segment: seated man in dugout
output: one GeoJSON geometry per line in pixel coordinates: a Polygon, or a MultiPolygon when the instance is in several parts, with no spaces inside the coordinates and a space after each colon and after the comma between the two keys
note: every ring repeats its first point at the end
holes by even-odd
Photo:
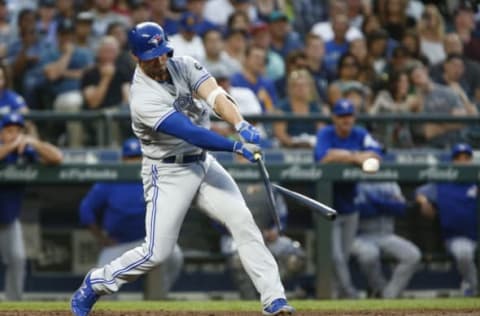
{"type": "MultiPolygon", "coordinates": [[[[416,190],[416,201],[420,204],[421,213],[428,218],[439,218],[440,226],[445,246],[448,252],[453,256],[462,279],[460,290],[464,296],[476,296],[478,293],[478,285],[477,268],[475,264],[475,253],[477,245],[478,235],[478,183],[435,182],[423,185],[416,190]]],[[[472,163],[473,159],[473,152],[470,144],[460,143],[453,146],[451,153],[451,160],[454,165],[468,165],[472,163]]]]}

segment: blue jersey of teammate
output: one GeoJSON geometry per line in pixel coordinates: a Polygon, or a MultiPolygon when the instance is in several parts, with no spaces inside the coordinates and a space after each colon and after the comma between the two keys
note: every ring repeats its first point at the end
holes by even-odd
{"type": "Polygon", "coordinates": [[[360,217],[363,218],[368,219],[380,216],[401,216],[405,215],[407,205],[400,188],[396,182],[366,182],[358,185],[357,188],[357,194],[355,200],[355,206],[360,213],[360,217]]]}
{"type": "MultiPolygon", "coordinates": [[[[20,214],[24,192],[24,184],[4,184],[0,186],[0,225],[8,225],[18,218],[20,214]]],[[[26,145],[22,153],[18,153],[17,150],[11,152],[5,156],[0,161],[1,164],[18,164],[33,163],[38,161],[38,152],[30,145],[26,145]]],[[[24,127],[24,121],[21,115],[14,113],[3,116],[0,129],[8,125],[16,125],[24,127]]],[[[4,145],[0,143],[0,147],[4,145]]]]}
{"type": "MultiPolygon", "coordinates": [[[[23,197],[24,197],[24,184],[4,184],[0,186],[0,225],[6,225],[11,223],[19,217],[21,209],[23,197]]],[[[5,164],[16,164],[21,162],[25,163],[36,162],[38,156],[36,151],[31,146],[27,146],[24,152],[20,155],[17,153],[12,153],[6,156],[0,163],[5,164]]]]}
{"type": "Polygon", "coordinates": [[[80,208],[80,218],[81,224],[86,225],[97,223],[102,219],[101,226],[107,232],[108,236],[120,243],[135,241],[145,237],[145,204],[142,183],[127,182],[125,183],[98,183],[94,185],[82,202],[80,208]]]}
{"type": "Polygon", "coordinates": [[[438,213],[443,238],[447,239],[461,236],[469,238],[475,241],[478,237],[477,203],[478,187],[476,183],[456,183],[447,182],[443,183],[435,183],[424,185],[416,191],[426,196],[430,202],[436,206],[438,213]]]}
{"type": "MultiPolygon", "coordinates": [[[[4,184],[0,186],[0,225],[6,225],[11,223],[19,217],[21,209],[24,192],[24,184],[4,184]]],[[[38,161],[38,153],[31,145],[27,145],[21,154],[15,150],[8,154],[0,160],[0,164],[18,164],[33,163],[38,161]]],[[[13,112],[12,114],[8,114],[3,117],[0,128],[10,125],[17,125],[24,128],[24,120],[22,116],[13,112]]],[[[4,146],[1,143],[0,146],[4,146]]]]}
{"type": "MultiPolygon", "coordinates": [[[[83,200],[80,207],[80,220],[83,225],[99,224],[101,219],[101,226],[107,233],[109,237],[120,243],[136,241],[145,237],[145,217],[146,207],[144,196],[143,186],[141,182],[133,182],[117,183],[110,182],[95,184],[83,200]]],[[[123,142],[122,155],[124,161],[130,159],[135,161],[141,157],[141,146],[138,140],[134,138],[130,138],[123,142]]]]}
{"type": "Polygon", "coordinates": [[[27,106],[23,97],[11,90],[7,89],[0,92],[0,115],[6,114],[12,112],[20,112],[24,109],[28,107],[27,106]]]}
{"type": "MultiPolygon", "coordinates": [[[[317,141],[314,153],[315,161],[319,162],[328,154],[329,149],[343,149],[351,151],[373,151],[381,156],[381,147],[364,128],[357,126],[353,126],[349,134],[345,137],[340,137],[336,131],[335,125],[329,125],[319,130],[317,134],[317,141]]],[[[334,184],[334,207],[341,215],[355,212],[354,202],[354,198],[356,194],[356,184],[349,182],[338,182],[334,184]]],[[[353,115],[354,111],[353,105],[349,102],[341,99],[334,107],[333,113],[338,116],[353,115]]]]}

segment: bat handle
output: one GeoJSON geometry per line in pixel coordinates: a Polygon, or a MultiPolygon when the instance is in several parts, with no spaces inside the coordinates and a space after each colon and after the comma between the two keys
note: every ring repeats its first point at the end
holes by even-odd
{"type": "Polygon", "coordinates": [[[261,160],[262,158],[262,154],[260,152],[256,152],[255,154],[254,152],[254,159],[257,160],[261,160]]]}

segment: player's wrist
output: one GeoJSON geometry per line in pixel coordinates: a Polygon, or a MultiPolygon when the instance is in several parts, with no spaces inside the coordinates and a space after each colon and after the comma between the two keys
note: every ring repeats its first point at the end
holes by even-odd
{"type": "Polygon", "coordinates": [[[236,141],[234,141],[233,146],[231,151],[236,153],[240,153],[240,154],[242,153],[242,149],[243,145],[242,142],[236,141]]]}
{"type": "Polygon", "coordinates": [[[239,132],[250,125],[247,121],[243,120],[241,120],[241,121],[235,124],[235,129],[238,133],[239,132]]]}

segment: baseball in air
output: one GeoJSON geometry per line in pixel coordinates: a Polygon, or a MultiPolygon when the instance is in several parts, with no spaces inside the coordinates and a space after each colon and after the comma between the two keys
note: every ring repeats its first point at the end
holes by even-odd
{"type": "Polygon", "coordinates": [[[367,158],[362,164],[362,170],[367,173],[374,173],[378,171],[380,166],[380,163],[378,159],[376,158],[367,158]]]}

